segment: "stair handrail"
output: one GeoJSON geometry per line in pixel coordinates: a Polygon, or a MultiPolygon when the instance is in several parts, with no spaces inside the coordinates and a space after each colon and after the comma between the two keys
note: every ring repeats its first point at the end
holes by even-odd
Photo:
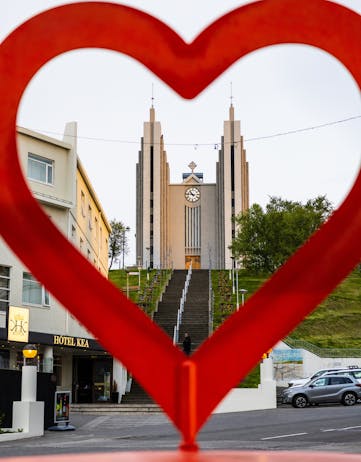
{"type": "Polygon", "coordinates": [[[209,321],[208,328],[208,332],[210,336],[213,332],[214,326],[213,326],[214,306],[214,290],[213,292],[211,269],[209,271],[209,285],[208,306],[208,323],[209,321]]]}
{"type": "Polygon", "coordinates": [[[177,312],[177,322],[175,326],[174,325],[173,336],[173,344],[174,344],[178,343],[179,339],[179,333],[180,327],[182,320],[182,316],[189,286],[192,274],[192,261],[189,267],[185,282],[184,287],[182,290],[182,296],[180,300],[180,303],[179,308],[177,312]]]}

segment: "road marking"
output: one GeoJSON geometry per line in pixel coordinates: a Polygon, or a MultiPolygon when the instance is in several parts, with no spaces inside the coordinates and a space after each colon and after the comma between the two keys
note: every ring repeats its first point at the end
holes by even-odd
{"type": "Polygon", "coordinates": [[[353,426],[349,427],[346,427],[338,429],[339,431],[348,430],[359,428],[361,428],[361,426],[353,426]]]}
{"type": "Polygon", "coordinates": [[[261,438],[261,440],[267,440],[281,438],[285,438],[295,436],[300,436],[309,434],[306,432],[301,432],[303,433],[298,433],[282,435],[275,436],[269,437],[261,438]]]}
{"type": "Polygon", "coordinates": [[[354,429],[358,429],[361,428],[361,426],[352,426],[348,427],[339,428],[327,429],[321,429],[321,432],[328,432],[341,431],[345,431],[354,429]]]}
{"type": "Polygon", "coordinates": [[[110,416],[106,415],[107,416],[101,416],[97,417],[85,424],[80,427],[80,428],[84,429],[88,428],[89,429],[96,427],[103,424],[107,421],[109,420],[110,416]]]}

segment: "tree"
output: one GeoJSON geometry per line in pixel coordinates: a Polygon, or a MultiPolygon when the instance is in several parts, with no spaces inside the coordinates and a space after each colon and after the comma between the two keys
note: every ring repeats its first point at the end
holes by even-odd
{"type": "Polygon", "coordinates": [[[128,239],[127,232],[131,229],[126,226],[120,221],[113,219],[110,223],[112,230],[109,237],[109,248],[108,255],[110,260],[109,265],[109,270],[118,257],[123,256],[123,267],[124,265],[124,255],[128,253],[129,249],[128,244],[128,239]]]}
{"type": "Polygon", "coordinates": [[[254,204],[247,212],[239,214],[235,219],[238,231],[230,248],[237,260],[241,260],[245,269],[258,273],[266,273],[273,272],[285,262],[320,226],[329,216],[333,210],[332,205],[325,196],[319,196],[314,199],[308,200],[304,206],[301,202],[284,200],[278,197],[271,197],[264,211],[260,205],[254,204]]]}

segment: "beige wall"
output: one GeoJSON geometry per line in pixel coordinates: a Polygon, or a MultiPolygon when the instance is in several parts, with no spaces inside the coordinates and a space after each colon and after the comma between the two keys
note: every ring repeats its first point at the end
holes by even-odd
{"type": "Polygon", "coordinates": [[[107,277],[108,271],[108,246],[110,226],[89,183],[82,167],[77,169],[76,180],[77,187],[76,190],[76,207],[72,210],[70,230],[70,239],[77,248],[85,255],[88,260],[96,266],[99,271],[107,277]]]}
{"type": "Polygon", "coordinates": [[[201,206],[201,268],[208,268],[210,261],[213,268],[217,257],[216,252],[217,247],[216,242],[216,184],[201,184],[193,182],[178,185],[173,184],[169,186],[169,202],[171,205],[169,209],[169,239],[172,259],[174,268],[181,269],[185,269],[185,206],[192,207],[191,203],[185,199],[185,191],[192,185],[198,188],[201,194],[200,199],[192,206],[196,207],[201,206]]]}
{"type": "Polygon", "coordinates": [[[73,168],[74,155],[71,145],[33,132],[19,127],[17,140],[20,157],[20,161],[26,178],[27,178],[28,158],[29,153],[35,154],[54,161],[54,181],[53,185],[45,184],[28,178],[29,185],[35,197],[41,202],[56,206],[68,208],[72,207],[74,203],[73,190],[74,173],[73,168]]]}
{"type": "MultiPolygon", "coordinates": [[[[80,236],[83,236],[85,254],[89,248],[91,253],[90,260],[106,277],[108,270],[108,241],[110,228],[101,206],[81,165],[77,169],[77,158],[72,145],[42,135],[23,128],[18,128],[19,159],[22,166],[25,178],[27,178],[27,168],[28,152],[54,161],[54,181],[51,185],[27,179],[30,188],[46,214],[49,218],[58,228],[79,249],[80,236]],[[84,192],[85,202],[84,217],[81,212],[80,199],[81,191],[84,192]],[[89,206],[92,210],[92,218],[90,221],[89,206]],[[76,236],[72,236],[72,227],[74,227],[76,236]]],[[[8,247],[4,241],[0,240],[0,265],[10,266],[10,304],[16,306],[26,306],[30,308],[30,330],[44,333],[69,335],[81,337],[91,337],[86,329],[78,323],[56,299],[50,295],[50,306],[34,305],[23,305],[23,273],[28,271],[8,247]]],[[[0,316],[0,327],[4,327],[5,317],[0,316]]]]}

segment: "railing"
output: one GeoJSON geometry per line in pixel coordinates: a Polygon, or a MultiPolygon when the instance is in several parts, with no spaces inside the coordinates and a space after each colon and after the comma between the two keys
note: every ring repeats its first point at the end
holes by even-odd
{"type": "Polygon", "coordinates": [[[163,283],[162,281],[161,292],[159,297],[156,301],[154,310],[151,315],[151,316],[153,320],[154,313],[158,311],[158,306],[159,304],[162,300],[164,294],[167,288],[169,283],[172,276],[173,270],[171,270],[165,273],[165,279],[163,283]]]}
{"type": "Polygon", "coordinates": [[[182,316],[184,309],[184,305],[186,301],[187,294],[189,285],[191,279],[192,271],[192,265],[191,263],[187,273],[187,274],[184,287],[182,290],[182,296],[180,300],[180,303],[179,308],[177,312],[177,322],[175,326],[174,325],[173,338],[173,344],[177,344],[179,341],[179,333],[180,327],[182,320],[182,316]]]}
{"type": "Polygon", "coordinates": [[[209,289],[208,308],[208,319],[209,323],[208,330],[209,335],[211,335],[212,334],[214,329],[213,324],[214,303],[214,294],[212,286],[212,283],[211,270],[209,270],[209,289]]]}
{"type": "Polygon", "coordinates": [[[292,348],[303,349],[307,350],[316,355],[320,357],[327,358],[352,358],[361,357],[361,348],[322,348],[303,340],[294,339],[287,337],[282,341],[292,348]]]}

